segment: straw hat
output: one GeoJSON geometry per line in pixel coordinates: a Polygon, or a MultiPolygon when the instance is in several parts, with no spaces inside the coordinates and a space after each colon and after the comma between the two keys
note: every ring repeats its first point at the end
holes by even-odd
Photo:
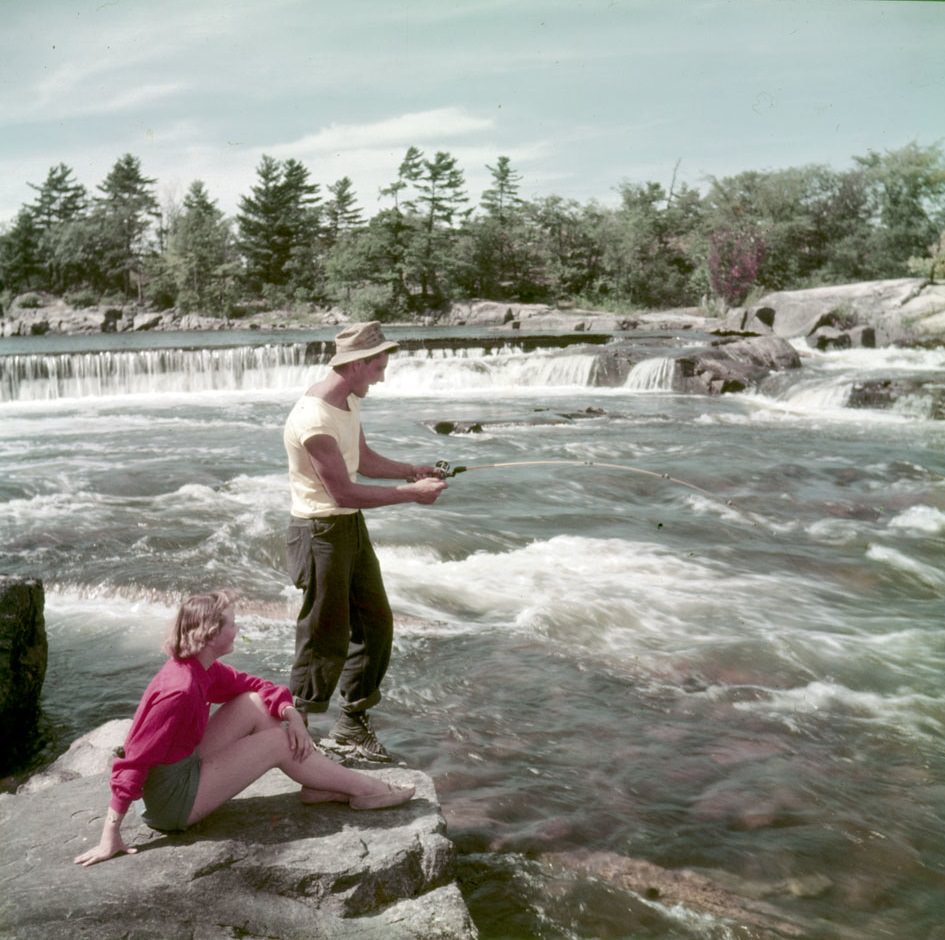
{"type": "Polygon", "coordinates": [[[336,352],[327,365],[335,366],[370,357],[385,351],[397,349],[398,343],[386,340],[381,330],[379,321],[372,321],[350,325],[337,334],[335,338],[336,352]]]}

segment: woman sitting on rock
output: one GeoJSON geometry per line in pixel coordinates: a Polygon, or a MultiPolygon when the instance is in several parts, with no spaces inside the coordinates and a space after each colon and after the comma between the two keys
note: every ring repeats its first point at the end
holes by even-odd
{"type": "Polygon", "coordinates": [[[152,828],[163,831],[182,830],[197,822],[276,766],[301,786],[300,796],[302,803],[343,802],[358,810],[392,807],[412,798],[414,787],[396,787],[344,767],[315,750],[302,716],[293,706],[289,689],[237,670],[217,660],[232,650],[238,629],[234,617],[234,595],[226,590],[188,597],[182,605],[164,648],[170,657],[149,684],[141,700],[124,745],[124,755],[114,761],[111,776],[112,795],[99,844],[74,860],[85,867],[123,852],[136,853],[123,841],[119,827],[132,801],[143,797],[146,810],[142,817],[152,828]],[[222,703],[211,717],[209,703],[222,703]]]}

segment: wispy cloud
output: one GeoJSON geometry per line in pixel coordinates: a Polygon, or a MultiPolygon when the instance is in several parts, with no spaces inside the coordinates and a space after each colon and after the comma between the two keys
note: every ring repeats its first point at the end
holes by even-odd
{"type": "Polygon", "coordinates": [[[494,120],[477,116],[457,107],[447,107],[425,111],[410,113],[366,124],[334,124],[294,141],[270,147],[267,152],[276,157],[316,155],[363,149],[388,151],[392,148],[426,144],[432,141],[448,141],[489,130],[494,126],[494,120]]]}

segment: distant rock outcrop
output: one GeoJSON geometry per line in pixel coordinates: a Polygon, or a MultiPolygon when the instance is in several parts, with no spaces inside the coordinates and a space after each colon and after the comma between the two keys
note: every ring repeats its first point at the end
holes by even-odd
{"type": "Polygon", "coordinates": [[[473,326],[487,328],[503,327],[513,330],[521,329],[526,330],[589,332],[614,332],[630,329],[636,326],[636,318],[629,316],[620,316],[597,311],[555,308],[549,305],[491,301],[463,301],[454,303],[447,314],[436,322],[440,325],[473,326]]]}
{"type": "Polygon", "coordinates": [[[759,334],[773,334],[787,338],[805,337],[810,346],[823,349],[836,347],[901,345],[906,346],[945,345],[945,284],[931,284],[919,278],[904,278],[772,293],[762,297],[754,306],[731,311],[720,326],[720,331],[759,334]]]}
{"type": "Polygon", "coordinates": [[[260,329],[273,330],[293,328],[311,329],[345,322],[348,318],[335,309],[289,310],[268,310],[237,318],[185,314],[175,309],[156,310],[133,303],[125,303],[74,307],[62,298],[38,292],[18,296],[0,319],[0,337],[48,335],[181,331],[219,331],[231,329],[260,329]]]}
{"type": "Polygon", "coordinates": [[[415,785],[418,793],[410,802],[392,810],[360,813],[340,804],[304,807],[297,798],[298,786],[274,770],[184,834],[166,835],[150,830],[133,810],[126,818],[122,835],[139,851],[86,869],[73,864],[73,858],[99,840],[108,794],[106,770],[113,747],[121,742],[128,722],[112,722],[77,743],[44,774],[32,779],[14,795],[0,795],[0,858],[5,874],[0,903],[0,937],[21,940],[73,940],[77,937],[163,939],[173,937],[363,940],[474,940],[478,935],[454,880],[454,848],[448,839],[431,778],[421,772],[399,768],[370,771],[392,782],[415,785]]]}
{"type": "Polygon", "coordinates": [[[132,304],[73,307],[64,299],[41,293],[33,293],[17,297],[0,321],[0,333],[3,337],[57,334],[83,334],[175,330],[221,330],[227,327],[226,321],[219,318],[190,315],[182,316],[175,311],[155,311],[132,304]]]}

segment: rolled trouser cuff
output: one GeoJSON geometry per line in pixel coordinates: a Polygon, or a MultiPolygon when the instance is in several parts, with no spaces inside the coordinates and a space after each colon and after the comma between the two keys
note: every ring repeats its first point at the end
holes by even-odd
{"type": "Polygon", "coordinates": [[[365,711],[377,705],[381,700],[382,696],[380,690],[376,690],[368,696],[358,700],[352,701],[342,700],[341,705],[342,712],[349,714],[365,711]]]}
{"type": "Polygon", "coordinates": [[[329,706],[329,701],[308,700],[298,697],[294,697],[293,704],[296,709],[302,713],[323,713],[327,711],[329,706]]]}

